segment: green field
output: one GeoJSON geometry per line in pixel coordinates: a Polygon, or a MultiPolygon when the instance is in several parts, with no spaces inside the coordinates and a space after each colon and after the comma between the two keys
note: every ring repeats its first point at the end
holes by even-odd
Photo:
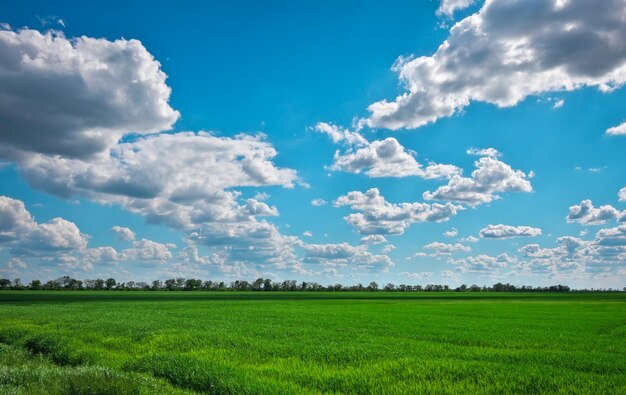
{"type": "Polygon", "coordinates": [[[626,393],[626,293],[559,294],[467,293],[415,293],[129,292],[86,292],[0,291],[0,394],[77,393],[93,394],[154,393],[386,393],[626,393]]]}

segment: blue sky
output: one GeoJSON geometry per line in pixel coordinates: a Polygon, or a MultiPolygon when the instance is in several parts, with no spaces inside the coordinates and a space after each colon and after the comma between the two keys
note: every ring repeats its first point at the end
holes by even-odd
{"type": "Polygon", "coordinates": [[[0,161],[0,277],[49,279],[66,274],[85,279],[112,276],[121,280],[148,280],[182,276],[224,280],[266,278],[351,284],[359,282],[490,284],[498,281],[534,285],[562,283],[580,287],[623,287],[626,279],[626,150],[626,43],[626,4],[617,0],[590,8],[583,0],[480,1],[448,0],[384,2],[221,2],[186,4],[34,2],[0,5],[0,161]]]}

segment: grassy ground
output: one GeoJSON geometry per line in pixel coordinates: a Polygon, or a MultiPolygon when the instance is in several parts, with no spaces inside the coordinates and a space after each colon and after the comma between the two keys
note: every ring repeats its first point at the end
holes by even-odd
{"type": "Polygon", "coordinates": [[[264,293],[104,292],[0,292],[0,393],[109,393],[113,394],[134,393],[390,393],[626,393],[626,294],[390,293],[264,293]]]}

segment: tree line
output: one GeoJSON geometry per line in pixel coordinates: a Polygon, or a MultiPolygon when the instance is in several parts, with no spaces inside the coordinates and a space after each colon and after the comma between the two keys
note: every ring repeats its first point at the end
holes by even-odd
{"type": "MultiPolygon", "coordinates": [[[[116,290],[127,291],[273,291],[347,292],[447,292],[451,291],[460,292],[590,292],[619,291],[611,288],[572,289],[564,285],[555,285],[543,287],[497,283],[491,286],[461,285],[453,288],[442,284],[414,285],[403,284],[397,285],[391,283],[381,286],[375,282],[371,282],[367,285],[360,284],[352,285],[333,284],[325,286],[315,282],[298,282],[294,280],[276,281],[269,279],[259,278],[251,282],[238,280],[228,283],[221,281],[204,281],[200,279],[172,278],[164,281],[155,280],[150,283],[130,281],[124,282],[118,282],[114,278],[78,280],[67,275],[44,283],[39,280],[33,280],[27,284],[23,284],[20,279],[11,280],[4,278],[0,279],[0,290],[82,290],[105,291],[116,290]]],[[[626,287],[622,290],[626,292],[626,287]]]]}

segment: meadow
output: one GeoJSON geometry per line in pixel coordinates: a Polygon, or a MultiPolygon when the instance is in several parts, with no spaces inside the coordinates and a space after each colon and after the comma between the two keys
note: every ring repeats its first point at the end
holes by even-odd
{"type": "Polygon", "coordinates": [[[218,394],[413,393],[563,393],[626,394],[626,293],[418,293],[229,292],[1,291],[0,296],[0,394],[124,394],[128,393],[161,394],[212,393],[218,394]]]}

